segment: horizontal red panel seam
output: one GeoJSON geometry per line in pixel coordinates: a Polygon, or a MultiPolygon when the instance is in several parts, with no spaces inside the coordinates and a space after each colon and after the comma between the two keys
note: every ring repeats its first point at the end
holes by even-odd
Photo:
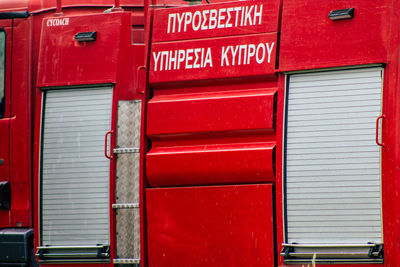
{"type": "Polygon", "coordinates": [[[152,44],[165,44],[169,43],[176,44],[181,42],[194,41],[198,41],[207,40],[209,41],[215,39],[223,39],[233,37],[237,37],[248,36],[249,38],[253,36],[265,34],[276,34],[279,32],[277,31],[266,31],[264,32],[253,33],[241,34],[227,35],[223,36],[219,36],[204,38],[195,38],[174,40],[164,41],[152,42],[152,44]]]}
{"type": "Polygon", "coordinates": [[[267,92],[269,93],[242,94],[234,95],[230,94],[214,96],[210,94],[211,95],[204,96],[202,97],[200,96],[196,98],[195,96],[191,96],[191,98],[185,98],[185,96],[179,96],[178,94],[176,98],[172,98],[170,95],[168,99],[164,99],[154,98],[148,102],[151,104],[152,103],[167,103],[171,102],[190,101],[199,101],[223,99],[244,98],[251,97],[264,96],[268,97],[268,96],[272,97],[275,93],[276,92],[267,92]]]}
{"type": "Polygon", "coordinates": [[[221,146],[221,148],[214,146],[205,146],[197,147],[193,146],[183,147],[175,147],[153,148],[149,151],[147,155],[173,154],[197,153],[209,153],[218,152],[241,151],[248,151],[265,150],[269,150],[274,148],[276,144],[274,143],[262,143],[257,145],[240,145],[240,147],[236,147],[232,146],[231,147],[225,146],[221,146]]]}
{"type": "MultiPolygon", "coordinates": [[[[150,101],[157,102],[162,102],[166,101],[170,99],[176,99],[207,98],[214,98],[234,96],[247,96],[270,95],[274,95],[277,91],[277,87],[271,87],[269,88],[260,88],[248,89],[244,90],[242,89],[234,90],[220,91],[204,92],[192,93],[194,92],[188,93],[182,92],[171,94],[159,94],[153,97],[150,101]]],[[[181,88],[184,90],[185,88],[181,88]]]]}
{"type": "Polygon", "coordinates": [[[153,45],[155,45],[162,44],[163,46],[169,43],[174,44],[191,42],[195,43],[195,41],[209,41],[215,39],[228,39],[234,37],[244,37],[248,36],[250,38],[249,41],[250,43],[251,41],[251,37],[268,34],[276,34],[279,32],[277,31],[270,31],[268,32],[262,32],[254,33],[240,34],[232,35],[218,36],[206,38],[195,38],[185,39],[173,40],[162,42],[152,42],[152,47],[151,51],[153,51],[153,45]]]}

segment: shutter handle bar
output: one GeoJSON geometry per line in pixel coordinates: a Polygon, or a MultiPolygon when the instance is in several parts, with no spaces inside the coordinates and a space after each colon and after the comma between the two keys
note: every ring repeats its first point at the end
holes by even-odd
{"type": "Polygon", "coordinates": [[[113,155],[111,153],[111,157],[109,154],[108,156],[108,135],[112,135],[113,133],[112,129],[111,131],[108,131],[105,135],[105,144],[104,153],[106,158],[111,160],[113,159],[113,155]]]}
{"type": "Polygon", "coordinates": [[[381,136],[381,138],[382,142],[379,142],[379,123],[380,119],[385,119],[385,115],[381,115],[377,117],[376,122],[376,144],[383,147],[384,145],[382,138],[381,136]]]}
{"type": "Polygon", "coordinates": [[[143,94],[144,92],[144,88],[143,90],[139,90],[140,88],[140,74],[141,70],[146,70],[146,66],[140,66],[137,68],[136,85],[136,90],[137,92],[143,94]]]}

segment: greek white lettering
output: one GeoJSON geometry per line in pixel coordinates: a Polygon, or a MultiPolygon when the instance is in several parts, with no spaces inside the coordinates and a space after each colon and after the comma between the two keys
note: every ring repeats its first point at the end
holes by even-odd
{"type": "Polygon", "coordinates": [[[185,18],[184,31],[185,33],[187,29],[187,25],[191,23],[192,21],[192,13],[190,12],[186,12],[185,18]]]}
{"type": "Polygon", "coordinates": [[[258,44],[256,51],[256,61],[259,65],[260,64],[264,61],[265,57],[265,47],[263,43],[259,43],[261,44],[258,44]],[[262,49],[262,53],[260,58],[260,56],[260,49],[262,49]]]}
{"type": "Polygon", "coordinates": [[[185,14],[186,13],[182,13],[180,17],[180,15],[178,12],[177,16],[178,24],[178,32],[181,32],[181,28],[183,20],[184,20],[185,14]]]}
{"type": "Polygon", "coordinates": [[[170,13],[168,17],[168,22],[167,33],[170,33],[171,23],[171,19],[173,19],[172,26],[172,32],[175,32],[176,17],[176,13],[170,13]]]}
{"type": "Polygon", "coordinates": [[[157,66],[160,56],[160,52],[157,53],[157,55],[154,51],[153,53],[154,63],[154,71],[157,71],[157,66]]]}
{"type": "Polygon", "coordinates": [[[226,8],[221,8],[220,10],[219,8],[218,17],[218,24],[217,28],[224,28],[224,24],[222,23],[221,23],[225,18],[225,16],[221,14],[224,12],[226,12],[226,8]]]}
{"type": "Polygon", "coordinates": [[[272,42],[270,47],[268,42],[267,44],[266,42],[266,46],[268,53],[268,63],[270,63],[271,56],[272,50],[274,46],[274,42],[272,42]]]}
{"type": "Polygon", "coordinates": [[[207,20],[207,16],[205,15],[209,14],[209,10],[204,10],[203,13],[203,20],[201,28],[201,30],[207,30],[208,28],[207,23],[206,25],[207,20]]]}
{"type": "Polygon", "coordinates": [[[254,16],[254,24],[256,24],[256,18],[258,18],[258,25],[260,25],[262,20],[262,12],[263,6],[261,3],[260,8],[260,9],[261,10],[257,11],[257,5],[255,5],[254,16]]]}
{"type": "Polygon", "coordinates": [[[217,24],[217,14],[218,14],[216,9],[212,9],[211,11],[210,9],[209,25],[209,29],[215,29],[217,24]]]}
{"type": "Polygon", "coordinates": [[[193,16],[193,29],[194,31],[198,31],[200,29],[201,23],[201,15],[200,11],[196,11],[193,16]],[[196,21],[198,21],[198,22],[197,26],[196,23],[195,25],[196,21]]]}
{"type": "Polygon", "coordinates": [[[229,61],[227,56],[227,52],[230,50],[228,49],[232,47],[230,46],[226,47],[226,49],[225,49],[224,45],[222,48],[221,59],[221,66],[224,66],[224,64],[227,66],[229,66],[229,61]]]}

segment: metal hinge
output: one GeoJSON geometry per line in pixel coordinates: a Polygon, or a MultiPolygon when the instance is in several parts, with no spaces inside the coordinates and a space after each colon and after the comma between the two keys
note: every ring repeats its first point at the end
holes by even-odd
{"type": "Polygon", "coordinates": [[[116,154],[134,153],[139,153],[140,151],[141,150],[137,147],[133,148],[117,148],[113,149],[113,153],[116,154]]]}
{"type": "Polygon", "coordinates": [[[126,209],[135,208],[139,208],[139,203],[123,203],[119,204],[112,204],[112,208],[115,209],[126,209]]]}

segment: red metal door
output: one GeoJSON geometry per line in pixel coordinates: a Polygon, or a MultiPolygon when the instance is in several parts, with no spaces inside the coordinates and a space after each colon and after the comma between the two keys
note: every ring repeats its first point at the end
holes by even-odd
{"type": "MultiPolygon", "coordinates": [[[[2,20],[0,23],[0,184],[4,187],[4,183],[9,182],[10,172],[10,120],[12,120],[11,115],[11,102],[10,77],[12,37],[12,33],[11,20],[2,20]]],[[[3,201],[0,203],[0,228],[8,227],[10,223],[9,214],[8,210],[3,201]]],[[[7,193],[3,192],[3,200],[8,203],[5,194],[7,193]]]]}

